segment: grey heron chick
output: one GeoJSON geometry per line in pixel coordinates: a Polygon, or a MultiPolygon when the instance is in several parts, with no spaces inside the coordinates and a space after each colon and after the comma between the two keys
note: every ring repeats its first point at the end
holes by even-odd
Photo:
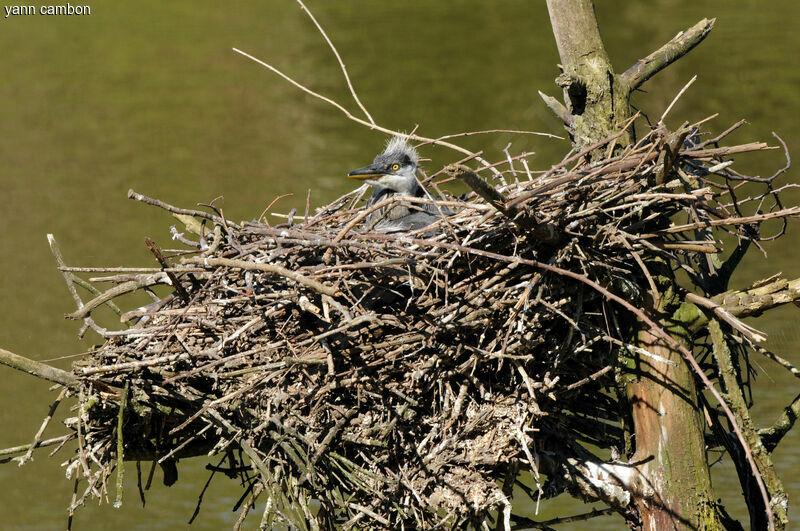
{"type": "MultiPolygon", "coordinates": [[[[383,200],[396,195],[420,198],[432,198],[417,181],[418,155],[415,149],[401,136],[395,136],[389,140],[384,150],[375,157],[372,164],[359,168],[348,173],[349,178],[362,180],[373,186],[373,192],[366,205],[368,209],[383,200]]],[[[366,226],[382,232],[415,230],[429,225],[437,220],[443,214],[448,215],[451,211],[442,211],[434,205],[417,204],[410,206],[396,204],[381,208],[370,214],[366,220],[366,226]]]]}

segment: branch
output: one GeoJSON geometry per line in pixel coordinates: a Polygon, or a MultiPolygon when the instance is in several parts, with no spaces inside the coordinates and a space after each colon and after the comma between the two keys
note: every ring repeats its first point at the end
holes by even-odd
{"type": "Polygon", "coordinates": [[[125,294],[147,287],[160,284],[168,285],[168,278],[165,273],[156,273],[156,274],[138,278],[138,279],[126,282],[109,289],[93,299],[89,301],[74,312],[65,315],[66,318],[76,320],[85,318],[90,315],[93,310],[119,296],[125,294]]]}
{"type": "Polygon", "coordinates": [[[78,383],[78,378],[71,373],[34,360],[23,357],[3,349],[0,349],[0,363],[35,376],[39,378],[59,384],[71,389],[77,389],[78,383]]]}
{"type": "Polygon", "coordinates": [[[724,383],[725,391],[723,395],[734,414],[759,470],[760,477],[754,477],[760,494],[750,485],[753,477],[747,468],[747,464],[742,458],[740,464],[741,474],[747,475],[740,480],[751,515],[759,522],[764,523],[760,513],[765,510],[764,502],[770,500],[776,518],[785,525],[788,522],[784,503],[774,503],[786,499],[785,490],[775,471],[771,457],[754,427],[745,400],[738,382],[736,371],[725,336],[718,321],[712,320],[709,326],[710,337],[713,345],[713,354],[717,364],[720,378],[724,383]]]}
{"type": "Polygon", "coordinates": [[[203,218],[226,227],[230,226],[235,228],[239,228],[239,226],[218,216],[203,211],[186,209],[175,207],[160,200],[151,198],[135,192],[133,189],[129,189],[127,196],[128,198],[161,208],[174,214],[178,214],[203,218]]]}
{"type": "Polygon", "coordinates": [[[526,517],[516,516],[512,516],[518,525],[511,530],[521,531],[524,529],[540,529],[547,530],[553,528],[549,526],[566,523],[588,520],[592,518],[613,514],[616,511],[610,507],[605,509],[593,509],[589,512],[571,516],[553,518],[545,521],[537,522],[526,517]]]}
{"type": "Polygon", "coordinates": [[[800,395],[798,395],[782,412],[770,428],[759,430],[759,435],[764,446],[768,451],[772,452],[777,446],[782,439],[791,429],[800,415],[800,395]]]}
{"type": "MultiPolygon", "coordinates": [[[[63,279],[79,310],[84,306],[82,301],[75,288],[75,284],[79,284],[92,293],[96,294],[96,290],[88,283],[84,281],[67,268],[60,250],[54,238],[53,234],[47,234],[47,237],[51,251],[57,263],[59,271],[63,279]]],[[[82,337],[88,325],[105,339],[105,330],[97,325],[88,315],[85,318],[84,325],[77,336],[82,337]]],[[[109,305],[115,312],[119,310],[117,306],[109,301],[109,305]]]]}
{"type": "Polygon", "coordinates": [[[336,296],[338,292],[337,288],[329,286],[296,272],[277,265],[253,262],[248,261],[222,258],[208,258],[194,257],[183,260],[185,264],[190,264],[208,267],[226,267],[254,271],[259,271],[276,274],[282,276],[314,290],[322,294],[332,296],[336,296]]]}
{"type": "Polygon", "coordinates": [[[662,70],[689,52],[705,38],[712,29],[716,19],[704,19],[685,31],[680,33],[667,43],[657,50],[639,61],[627,70],[620,76],[631,92],[662,70]]]}
{"type": "Polygon", "coordinates": [[[354,88],[349,76],[345,65],[338,51],[322,27],[310,11],[301,0],[296,0],[302,9],[310,18],[333,52],[338,62],[352,96],[354,100],[372,125],[376,125],[372,117],[360,100],[354,88]]]}
{"type": "MultiPolygon", "coordinates": [[[[759,222],[777,218],[800,217],[800,205],[776,211],[742,217],[731,217],[711,220],[676,226],[671,226],[661,230],[655,231],[658,234],[670,234],[716,226],[748,225],[759,222]]],[[[682,152],[683,156],[692,156],[686,152],[682,152]]]]}
{"type": "Polygon", "coordinates": [[[183,301],[183,302],[188,304],[191,299],[185,289],[173,272],[170,270],[170,266],[164,257],[163,254],[159,248],[149,237],[145,237],[145,243],[162,267],[169,279],[171,284],[183,301]]]}
{"type": "MultiPolygon", "coordinates": [[[[696,307],[706,308],[714,313],[716,317],[727,323],[733,328],[749,339],[753,343],[763,342],[767,339],[763,332],[747,325],[740,320],[728,310],[718,303],[712,300],[697,294],[690,292],[685,295],[685,300],[696,307]]],[[[698,322],[692,322],[695,328],[698,326],[698,322]]],[[[688,311],[684,307],[678,311],[688,311]]],[[[691,311],[682,315],[692,315],[691,311]]],[[[707,320],[700,321],[705,325],[707,320]]]]}
{"type": "Polygon", "coordinates": [[[800,299],[800,278],[791,281],[780,278],[765,284],[757,283],[749,289],[741,291],[731,291],[715,296],[711,300],[722,306],[734,316],[741,317],[756,316],[767,310],[784,304],[791,303],[797,304],[800,299]]]}
{"type": "MultiPolygon", "coordinates": [[[[727,290],[729,281],[734,271],[747,252],[753,239],[749,238],[740,238],[735,249],[731,253],[727,260],[723,262],[717,271],[721,290],[727,290]]],[[[744,225],[742,227],[746,233],[752,232],[750,226],[744,225]]]]}
{"type": "Polygon", "coordinates": [[[512,221],[531,234],[534,238],[542,242],[555,245],[561,240],[561,235],[554,225],[547,223],[539,223],[524,210],[514,205],[508,205],[505,197],[497,190],[488,184],[468,167],[460,164],[453,164],[446,167],[447,173],[463,182],[495,208],[512,221]]]}
{"type": "Polygon", "coordinates": [[[563,104],[553,97],[546,94],[539,90],[538,93],[548,107],[564,124],[568,129],[574,125],[574,118],[567,108],[563,104]]]}
{"type": "Polygon", "coordinates": [[[661,186],[670,175],[674,165],[678,158],[679,152],[682,147],[687,136],[692,132],[693,128],[688,125],[688,121],[684,123],[677,131],[669,133],[665,129],[664,148],[657,160],[657,165],[656,184],[661,186]]]}
{"type": "Polygon", "coordinates": [[[349,110],[327,97],[321,95],[301,84],[271,65],[262,61],[251,55],[233,47],[233,51],[255,62],[268,69],[304,92],[333,106],[342,112],[348,119],[365,126],[373,130],[379,131],[390,135],[398,135],[410,140],[414,140],[433,144],[443,146],[473,157],[495,174],[500,175],[499,170],[490,167],[491,165],[485,159],[466,149],[454,144],[412,134],[403,133],[380,126],[354,116],[349,110]]]}
{"type": "Polygon", "coordinates": [[[741,322],[739,318],[759,315],[765,311],[789,303],[800,305],[800,278],[792,280],[770,278],[759,282],[744,290],[733,290],[715,296],[709,299],[694,293],[686,293],[685,301],[673,315],[672,320],[683,325],[690,330],[697,330],[709,324],[710,315],[702,309],[709,310],[718,318],[726,322],[754,342],[760,342],[766,339],[761,332],[741,322]]]}
{"type": "Polygon", "coordinates": [[[69,433],[69,434],[45,440],[37,441],[35,445],[28,444],[2,449],[0,449],[0,463],[5,463],[7,461],[6,457],[30,451],[32,447],[34,449],[57,445],[61,445],[75,438],[75,433],[69,433]]]}

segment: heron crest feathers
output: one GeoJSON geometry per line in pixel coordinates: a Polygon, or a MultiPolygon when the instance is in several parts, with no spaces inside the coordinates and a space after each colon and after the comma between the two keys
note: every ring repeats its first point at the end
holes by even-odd
{"type": "Polygon", "coordinates": [[[405,155],[415,166],[418,165],[419,158],[416,150],[408,142],[407,137],[396,135],[389,139],[383,152],[381,155],[397,157],[398,159],[405,155]]]}

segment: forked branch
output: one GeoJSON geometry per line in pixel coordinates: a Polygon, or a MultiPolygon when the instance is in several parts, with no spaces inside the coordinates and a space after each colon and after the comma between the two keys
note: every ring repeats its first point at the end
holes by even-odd
{"type": "Polygon", "coordinates": [[[644,58],[638,61],[620,76],[631,93],[656,74],[685,55],[701,42],[709,33],[712,29],[716,19],[704,19],[685,31],[679,33],[667,43],[660,48],[644,58]]]}

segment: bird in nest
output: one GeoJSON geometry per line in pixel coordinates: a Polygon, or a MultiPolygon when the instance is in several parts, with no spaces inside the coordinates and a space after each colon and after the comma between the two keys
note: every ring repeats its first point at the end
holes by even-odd
{"type": "MultiPolygon", "coordinates": [[[[372,164],[359,168],[348,173],[348,177],[364,181],[373,187],[373,192],[366,205],[368,209],[380,202],[393,196],[405,196],[419,198],[434,199],[419,183],[417,176],[419,158],[415,149],[401,136],[394,136],[388,141],[384,150],[375,157],[372,164]]],[[[390,204],[376,210],[366,217],[366,228],[382,232],[408,231],[423,228],[433,223],[444,215],[450,215],[451,211],[434,205],[404,203],[406,204],[390,204]]]]}

